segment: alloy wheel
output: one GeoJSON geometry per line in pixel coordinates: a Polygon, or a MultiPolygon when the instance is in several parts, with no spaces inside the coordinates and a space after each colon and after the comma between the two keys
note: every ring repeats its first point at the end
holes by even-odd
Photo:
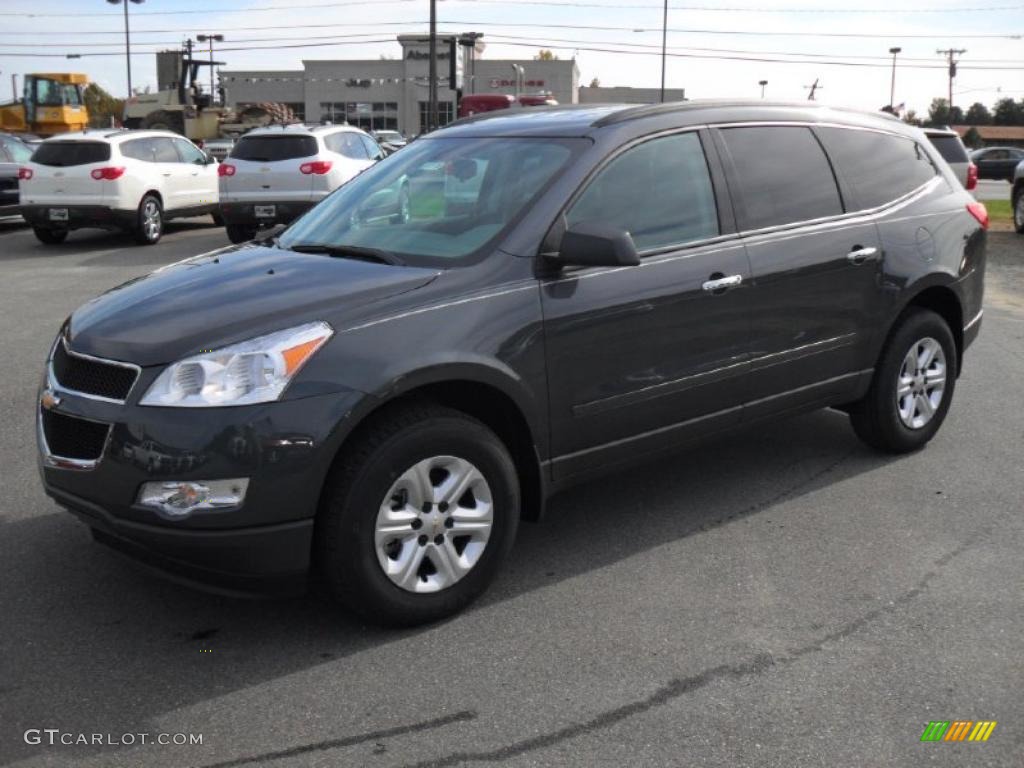
{"type": "Polygon", "coordinates": [[[152,199],[148,199],[143,206],[142,219],[143,217],[143,229],[146,236],[150,241],[156,240],[161,231],[161,219],[159,206],[156,201],[152,199]]]}
{"type": "Polygon", "coordinates": [[[493,503],[491,490],[481,471],[467,460],[451,456],[435,456],[418,462],[407,470],[395,481],[382,502],[376,519],[374,543],[380,567],[393,584],[408,592],[425,593],[442,591],[461,580],[477,565],[486,546],[493,527],[493,503]]]}
{"type": "Polygon", "coordinates": [[[945,355],[941,344],[930,336],[916,341],[906,353],[899,373],[896,392],[897,406],[900,418],[905,426],[911,429],[920,429],[927,425],[941,406],[945,390],[947,371],[945,355]]]}

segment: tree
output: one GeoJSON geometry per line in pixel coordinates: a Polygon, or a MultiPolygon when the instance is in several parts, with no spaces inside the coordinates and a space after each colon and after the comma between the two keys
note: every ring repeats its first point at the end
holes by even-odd
{"type": "Polygon", "coordinates": [[[964,120],[963,112],[961,108],[956,106],[950,111],[948,100],[944,98],[934,98],[929,108],[928,124],[939,126],[958,124],[962,124],[964,120]]]}
{"type": "Polygon", "coordinates": [[[964,122],[969,125],[988,125],[992,123],[992,115],[986,106],[979,102],[974,102],[968,109],[965,116],[964,122]]]}
{"type": "Polygon", "coordinates": [[[589,85],[589,87],[594,88],[600,87],[600,80],[596,77],[594,77],[591,81],[589,85]]]}
{"type": "Polygon", "coordinates": [[[110,127],[112,118],[119,123],[123,119],[124,105],[124,100],[115,98],[96,83],[90,83],[86,88],[84,94],[84,103],[89,114],[90,127],[101,128],[110,127]]]}
{"type": "Polygon", "coordinates": [[[903,120],[906,123],[917,126],[922,126],[922,120],[918,118],[915,110],[907,110],[904,115],[903,120]]]}
{"type": "Polygon", "coordinates": [[[963,135],[963,142],[972,149],[977,149],[983,146],[984,142],[976,127],[972,125],[968,131],[963,135]]]}
{"type": "Polygon", "coordinates": [[[549,49],[541,49],[534,57],[535,60],[546,61],[558,60],[560,58],[549,49]]]}
{"type": "Polygon", "coordinates": [[[999,100],[996,104],[993,111],[993,123],[996,125],[1007,125],[1011,126],[1024,124],[1024,104],[1019,104],[1011,98],[1006,97],[999,100]]]}

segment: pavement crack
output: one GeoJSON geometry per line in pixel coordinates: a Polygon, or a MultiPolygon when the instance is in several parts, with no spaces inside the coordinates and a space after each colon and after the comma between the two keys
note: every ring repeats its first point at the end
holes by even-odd
{"type": "Polygon", "coordinates": [[[464,710],[439,718],[337,739],[331,739],[281,750],[243,757],[205,765],[201,768],[226,768],[254,764],[264,764],[271,761],[339,748],[348,747],[367,742],[379,742],[384,739],[441,727],[460,722],[474,720],[477,716],[476,712],[464,710]]]}
{"type": "MultiPolygon", "coordinates": [[[[497,762],[515,757],[612,726],[626,719],[667,704],[719,680],[733,680],[760,675],[777,664],[790,664],[809,654],[823,650],[825,646],[850,636],[887,613],[894,612],[918,597],[950,562],[972,546],[981,536],[984,531],[977,531],[965,541],[933,561],[933,567],[921,577],[915,585],[889,602],[850,621],[813,642],[789,651],[786,655],[777,657],[767,652],[758,653],[748,662],[737,664],[724,664],[709,668],[693,676],[674,679],[647,697],[601,713],[584,722],[569,725],[557,730],[491,750],[474,752],[460,752],[412,764],[406,768],[444,768],[470,762],[497,762]]],[[[818,474],[825,474],[842,462],[841,458],[831,469],[827,468],[818,474]]]]}

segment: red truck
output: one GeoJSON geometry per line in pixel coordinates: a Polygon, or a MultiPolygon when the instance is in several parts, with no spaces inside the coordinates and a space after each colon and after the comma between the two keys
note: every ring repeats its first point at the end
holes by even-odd
{"type": "Polygon", "coordinates": [[[518,100],[511,95],[492,93],[488,94],[476,94],[464,96],[459,103],[458,116],[464,117],[479,113],[510,108],[517,106],[523,107],[532,106],[557,105],[557,101],[548,94],[528,94],[519,96],[518,100]]]}

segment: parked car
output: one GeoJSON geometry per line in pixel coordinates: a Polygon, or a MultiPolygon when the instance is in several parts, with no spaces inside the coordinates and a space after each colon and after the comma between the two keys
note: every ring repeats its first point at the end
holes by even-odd
{"type": "Polygon", "coordinates": [[[375,140],[359,129],[347,126],[318,126],[291,125],[254,129],[240,138],[219,170],[220,209],[231,242],[240,243],[252,239],[260,228],[293,221],[337,188],[383,157],[384,153],[375,140]]]}
{"type": "Polygon", "coordinates": [[[52,245],[63,242],[70,231],[82,228],[121,229],[132,233],[139,244],[149,245],[159,241],[167,219],[216,213],[218,196],[216,180],[216,163],[189,141],[174,133],[154,130],[99,130],[64,134],[49,138],[39,145],[21,173],[20,209],[41,242],[52,245]]]}
{"type": "Polygon", "coordinates": [[[14,216],[19,214],[19,175],[22,166],[28,162],[33,150],[16,136],[0,132],[0,217],[14,216]]]}
{"type": "Polygon", "coordinates": [[[234,146],[235,140],[231,138],[216,138],[214,139],[208,139],[198,142],[197,146],[219,162],[223,162],[234,146]]]}
{"type": "Polygon", "coordinates": [[[987,147],[973,151],[971,158],[978,167],[978,174],[980,179],[1013,181],[1014,173],[1017,166],[1024,158],[1024,149],[1013,147],[987,147]]]}
{"type": "Polygon", "coordinates": [[[1015,229],[1018,234],[1024,234],[1024,160],[1016,166],[1012,183],[1011,200],[1015,229]]]}
{"type": "Polygon", "coordinates": [[[384,151],[388,154],[392,153],[403,147],[408,143],[406,138],[400,132],[391,130],[377,130],[371,132],[371,136],[375,139],[384,151]]]}
{"type": "Polygon", "coordinates": [[[924,133],[949,165],[960,182],[966,190],[972,191],[977,187],[978,175],[978,168],[972,161],[965,146],[957,132],[951,129],[925,128],[924,133]]]}
{"type": "Polygon", "coordinates": [[[551,493],[705,437],[826,406],[845,411],[863,442],[890,454],[919,450],[934,437],[949,410],[966,352],[981,330],[987,216],[920,130],[885,116],[805,105],[696,101],[678,104],[497,111],[432,132],[343,186],[277,237],[179,262],[91,301],[70,316],[54,341],[36,413],[45,492],[90,525],[98,539],[183,575],[246,590],[302,588],[311,569],[343,603],[374,621],[403,625],[431,621],[459,610],[484,590],[511,548],[520,518],[537,519],[551,493]],[[149,475],[123,456],[150,439],[165,452],[204,457],[194,468],[149,475]],[[439,183],[412,184],[409,216],[369,215],[363,209],[414,179],[439,177],[439,183]]]}

